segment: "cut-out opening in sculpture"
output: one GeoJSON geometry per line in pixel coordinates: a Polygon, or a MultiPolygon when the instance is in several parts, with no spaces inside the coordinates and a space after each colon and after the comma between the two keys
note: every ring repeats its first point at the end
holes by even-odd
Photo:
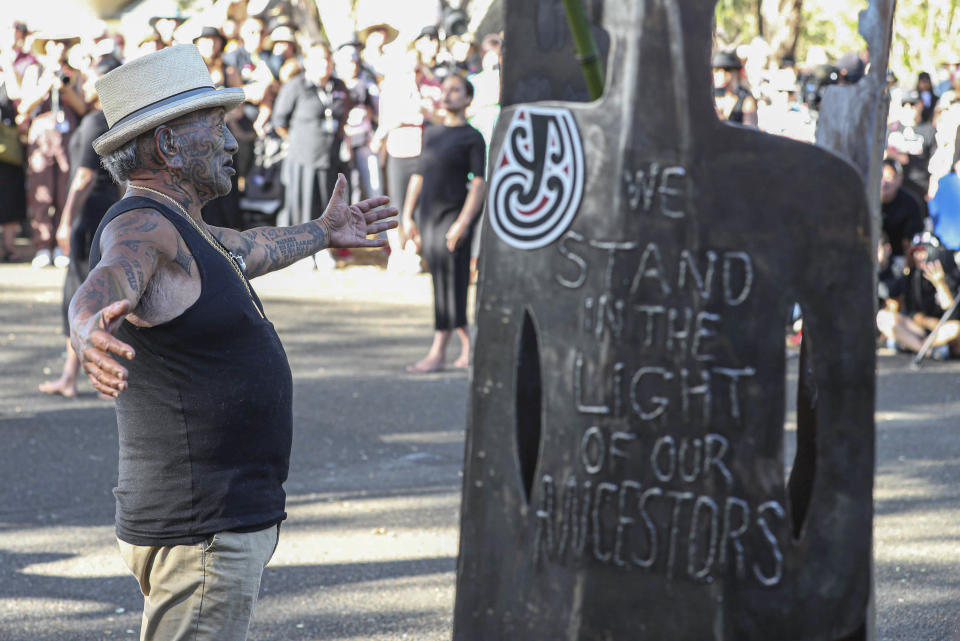
{"type": "Polygon", "coordinates": [[[793,434],[786,428],[784,435],[784,461],[793,461],[785,470],[785,482],[787,490],[792,535],[796,541],[801,538],[808,513],[817,469],[817,392],[813,371],[811,337],[804,326],[802,309],[799,304],[791,305],[790,320],[787,330],[787,348],[798,355],[795,387],[788,384],[791,376],[787,376],[786,394],[794,394],[796,413],[796,428],[793,434]],[[791,460],[790,450],[795,450],[791,460]]]}
{"type": "Polygon", "coordinates": [[[521,327],[516,358],[516,392],[515,401],[516,421],[515,430],[519,468],[526,501],[530,501],[538,461],[542,428],[542,387],[539,349],[537,331],[530,311],[526,309],[521,327]]]}

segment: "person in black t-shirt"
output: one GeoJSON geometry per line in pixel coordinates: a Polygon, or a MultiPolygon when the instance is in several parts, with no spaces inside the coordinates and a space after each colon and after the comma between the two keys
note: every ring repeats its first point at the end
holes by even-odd
{"type": "Polygon", "coordinates": [[[757,127],[757,104],[749,90],[741,84],[742,63],[734,52],[719,52],[713,57],[715,102],[718,115],[721,119],[740,124],[757,127]]]}
{"type": "Polygon", "coordinates": [[[60,394],[68,398],[76,396],[79,361],[71,346],[68,313],[70,301],[87,276],[89,269],[88,263],[93,237],[105,213],[120,197],[119,189],[101,164],[99,156],[93,149],[92,142],[109,129],[95,87],[95,81],[121,64],[110,55],[101,59],[90,71],[82,88],[85,101],[93,106],[82,119],[69,144],[69,164],[73,173],[62,216],[56,232],[56,240],[62,252],[71,259],[64,280],[62,300],[63,333],[66,338],[66,359],[61,376],[56,380],[39,384],[39,391],[50,394],[60,394]]]}
{"type": "Polygon", "coordinates": [[[940,319],[953,304],[960,275],[951,251],[944,249],[933,235],[924,232],[908,250],[907,261],[907,272],[896,292],[897,297],[876,315],[878,328],[887,339],[894,341],[899,348],[913,352],[919,352],[924,342],[935,329],[937,334],[932,343],[934,358],[946,358],[952,356],[960,356],[960,323],[956,312],[941,326],[937,328],[940,319]]]}
{"type": "Polygon", "coordinates": [[[904,173],[901,164],[890,157],[884,161],[881,185],[882,217],[882,227],[890,241],[893,256],[903,256],[913,237],[924,230],[924,225],[922,212],[919,202],[903,187],[904,173]]]}
{"type": "Polygon", "coordinates": [[[428,264],[434,287],[435,330],[433,342],[425,358],[406,369],[410,372],[422,373],[440,370],[444,367],[446,348],[452,334],[455,330],[461,341],[461,352],[453,366],[460,368],[468,367],[470,360],[470,341],[467,329],[466,308],[473,223],[482,206],[484,190],[485,144],[481,133],[466,123],[465,112],[473,97],[473,85],[463,77],[453,74],[442,83],[443,124],[425,126],[419,168],[410,178],[403,209],[403,232],[415,245],[428,264]],[[420,200],[419,218],[415,220],[412,213],[420,200]]]}

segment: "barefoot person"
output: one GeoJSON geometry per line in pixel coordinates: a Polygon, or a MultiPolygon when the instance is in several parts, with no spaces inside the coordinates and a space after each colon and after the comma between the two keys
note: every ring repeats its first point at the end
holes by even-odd
{"type": "Polygon", "coordinates": [[[442,106],[445,111],[443,125],[426,125],[423,135],[423,144],[418,170],[410,178],[403,209],[403,233],[412,240],[427,262],[433,282],[434,294],[435,329],[433,342],[425,358],[406,369],[410,372],[422,374],[444,368],[447,345],[454,330],[460,339],[461,351],[453,366],[460,368],[468,367],[470,360],[470,341],[467,325],[466,311],[473,223],[482,206],[484,190],[485,144],[481,134],[466,122],[465,111],[472,101],[474,90],[471,83],[460,75],[451,75],[442,84],[442,106]],[[413,212],[419,199],[419,219],[414,221],[413,212]]]}
{"type": "Polygon", "coordinates": [[[209,226],[199,216],[203,204],[230,191],[237,142],[224,124],[224,113],[243,102],[242,89],[215,89],[201,56],[193,44],[167,48],[125,64],[96,83],[109,128],[93,145],[117,183],[128,181],[126,194],[105,214],[92,244],[89,275],[73,299],[69,311],[72,344],[95,388],[116,398],[120,448],[115,527],[122,555],[145,596],[141,640],[245,639],[264,567],[274,552],[284,511],[292,427],[292,379],[285,352],[249,280],[328,247],[378,247],[383,243],[366,237],[394,227],[395,209],[376,209],[388,201],[377,197],[348,207],[343,198],[345,179],[341,176],[322,217],[291,228],[257,228],[243,233],[209,226]]]}

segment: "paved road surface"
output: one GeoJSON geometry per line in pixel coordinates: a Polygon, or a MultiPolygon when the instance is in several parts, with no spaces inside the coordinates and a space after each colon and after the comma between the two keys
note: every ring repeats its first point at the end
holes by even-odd
{"type": "MultiPolygon", "coordinates": [[[[325,276],[291,269],[259,279],[257,286],[287,348],[295,379],[295,433],[288,492],[288,512],[281,543],[267,572],[250,639],[264,641],[449,640],[451,629],[467,381],[464,371],[413,377],[402,367],[420,357],[430,338],[429,280],[425,277],[393,277],[373,267],[353,267],[325,276]]],[[[136,586],[117,556],[112,527],[117,438],[112,408],[83,383],[78,399],[49,398],[36,392],[37,383],[59,372],[64,343],[59,335],[59,288],[62,272],[0,265],[0,641],[78,641],[136,638],[141,601],[136,586]]],[[[933,364],[912,372],[905,356],[880,359],[876,520],[878,638],[884,641],[960,641],[960,363],[933,364]]]]}

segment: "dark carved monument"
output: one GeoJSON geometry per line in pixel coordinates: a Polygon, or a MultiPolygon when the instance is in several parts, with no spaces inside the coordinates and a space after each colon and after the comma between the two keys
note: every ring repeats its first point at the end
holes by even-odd
{"type": "MultiPolygon", "coordinates": [[[[502,105],[553,99],[582,102],[589,101],[589,96],[581,67],[577,60],[572,37],[561,0],[506,0],[506,11],[510,17],[504,21],[505,63],[502,69],[502,82],[501,101],[502,105]]],[[[583,0],[593,24],[593,33],[602,58],[606,59],[610,47],[609,37],[600,26],[598,18],[602,8],[602,0],[583,0]]]]}
{"type": "MultiPolygon", "coordinates": [[[[873,268],[868,207],[860,173],[845,160],[822,149],[720,122],[714,114],[710,70],[714,0],[610,0],[601,8],[609,46],[606,93],[597,103],[546,102],[514,105],[503,111],[492,146],[466,459],[454,629],[454,641],[833,640],[862,634],[870,592],[874,426],[873,268]],[[815,436],[793,479],[784,474],[785,328],[793,303],[802,305],[812,377],[799,421],[815,426],[815,436]]],[[[508,48],[504,76],[511,76],[508,48]]]]}

